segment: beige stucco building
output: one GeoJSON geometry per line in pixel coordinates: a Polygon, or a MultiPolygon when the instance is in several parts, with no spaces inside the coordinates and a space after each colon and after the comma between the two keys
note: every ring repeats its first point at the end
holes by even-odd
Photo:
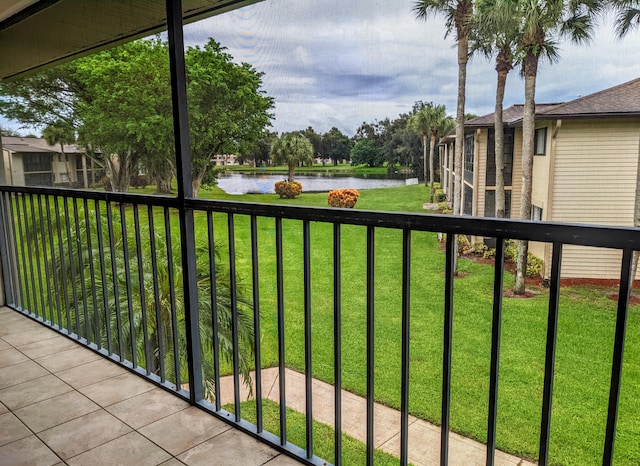
{"type": "MultiPolygon", "coordinates": [[[[566,103],[536,105],[535,153],[533,163],[532,220],[619,226],[633,226],[638,194],[640,146],[640,78],[566,103]]],[[[467,121],[465,128],[463,208],[466,215],[493,216],[495,205],[495,171],[493,133],[493,114],[467,121]]],[[[518,219],[522,181],[522,105],[515,105],[504,110],[505,186],[508,216],[518,219]]],[[[593,278],[612,279],[619,278],[621,252],[567,245],[563,251],[561,277],[566,278],[593,278]]],[[[446,193],[452,193],[453,179],[453,142],[446,138],[441,147],[442,183],[446,193]]],[[[551,243],[531,243],[530,251],[545,261],[544,276],[550,276],[551,243]]]]}

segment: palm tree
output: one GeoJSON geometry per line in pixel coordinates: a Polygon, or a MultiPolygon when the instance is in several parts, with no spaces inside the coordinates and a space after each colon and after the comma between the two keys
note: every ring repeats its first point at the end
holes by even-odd
{"type": "Polygon", "coordinates": [[[611,0],[610,2],[611,6],[617,15],[615,21],[615,30],[618,37],[622,38],[629,32],[640,25],[640,1],[636,0],[611,0]]]}
{"type": "MultiPolygon", "coordinates": [[[[54,305],[61,318],[64,327],[104,348],[111,348],[114,353],[129,361],[137,361],[137,365],[152,374],[163,375],[170,381],[188,382],[187,367],[183,275],[180,261],[172,260],[179,252],[179,240],[173,236],[169,245],[164,230],[155,228],[152,233],[148,225],[140,228],[139,235],[141,239],[138,250],[137,235],[130,231],[123,239],[120,216],[116,210],[112,212],[113,243],[108,239],[109,223],[104,212],[98,217],[94,210],[89,210],[87,224],[83,210],[76,228],[73,219],[60,215],[59,226],[65,225],[68,220],[79,234],[73,241],[81,245],[70,252],[68,246],[68,232],[63,226],[59,230],[62,254],[57,253],[60,249],[57,244],[49,251],[50,262],[48,268],[52,270],[61,296],[60,308],[54,305]],[[98,239],[98,228],[102,230],[103,244],[101,248],[98,239]],[[87,245],[86,238],[91,238],[91,249],[87,245]],[[139,269],[138,252],[143,266],[139,269]],[[124,273],[128,264],[130,274],[124,273]],[[85,311],[83,303],[90,303],[85,311]],[[170,275],[170,262],[174,273],[170,275]],[[152,251],[152,240],[156,247],[152,251]]],[[[219,243],[214,246],[215,274],[211,278],[208,243],[196,244],[196,271],[199,325],[203,362],[202,366],[205,392],[211,398],[215,382],[214,371],[214,331],[213,316],[217,314],[217,338],[220,358],[231,366],[233,354],[232,323],[232,290],[228,264],[221,259],[220,251],[226,249],[219,243]]],[[[254,344],[253,309],[240,278],[236,277],[237,318],[239,373],[249,387],[254,344]]],[[[53,236],[57,236],[57,222],[53,236]]]]}
{"type": "Polygon", "coordinates": [[[436,139],[438,135],[445,134],[452,129],[452,119],[446,115],[446,109],[444,105],[433,105],[433,102],[422,106],[409,120],[408,124],[411,129],[423,137],[423,155],[424,167],[425,187],[427,184],[427,156],[426,158],[427,137],[430,133],[429,156],[429,173],[430,199],[433,200],[435,191],[434,188],[434,152],[436,139]]]}
{"type": "Polygon", "coordinates": [[[504,183],[504,144],[503,105],[506,82],[508,74],[513,68],[517,53],[518,40],[520,21],[514,10],[515,2],[507,0],[480,0],[477,4],[477,11],[473,19],[473,31],[474,37],[472,49],[489,57],[495,54],[495,67],[497,74],[496,97],[494,116],[494,152],[496,172],[495,216],[500,219],[505,217],[506,207],[504,183]]]}
{"type": "Polygon", "coordinates": [[[51,145],[59,144],[62,156],[64,160],[69,184],[71,183],[71,176],[68,157],[64,150],[64,144],[71,144],[75,142],[75,135],[72,128],[60,121],[48,126],[43,131],[42,136],[50,146],[51,145]]]}
{"type": "MultiPolygon", "coordinates": [[[[590,2],[579,3],[572,0],[554,0],[543,2],[532,0],[517,1],[517,17],[521,18],[521,26],[519,36],[519,46],[523,54],[522,70],[525,82],[525,95],[523,113],[522,177],[523,181],[521,194],[520,219],[531,220],[531,206],[535,121],[535,89],[539,61],[541,57],[547,57],[552,61],[558,57],[555,42],[559,36],[568,36],[572,41],[579,43],[589,41],[592,28],[592,20],[602,5],[595,0],[586,0],[590,2]]],[[[528,241],[518,241],[516,276],[514,287],[514,294],[524,294],[528,251],[528,241]]]]}
{"type": "Polygon", "coordinates": [[[444,14],[446,18],[447,34],[451,33],[455,28],[457,45],[458,69],[458,88],[456,118],[454,169],[456,174],[454,188],[453,213],[458,216],[461,212],[462,188],[462,168],[464,136],[465,106],[466,70],[469,54],[469,43],[470,21],[473,10],[473,0],[416,0],[413,10],[419,19],[427,19],[430,14],[444,14]]]}
{"type": "Polygon", "coordinates": [[[275,164],[288,164],[288,181],[293,183],[295,167],[301,164],[309,166],[313,165],[313,156],[314,152],[313,147],[307,138],[296,133],[287,133],[274,141],[271,150],[271,156],[275,164]]]}

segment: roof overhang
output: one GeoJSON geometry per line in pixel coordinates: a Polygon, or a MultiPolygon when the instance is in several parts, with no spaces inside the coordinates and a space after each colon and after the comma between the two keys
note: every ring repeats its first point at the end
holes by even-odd
{"type": "MultiPolygon", "coordinates": [[[[55,64],[117,45],[137,38],[144,37],[166,30],[166,1],[160,0],[0,0],[0,79],[8,80],[18,78],[55,64]]],[[[262,0],[183,0],[183,22],[188,23],[255,3],[262,0]]]]}

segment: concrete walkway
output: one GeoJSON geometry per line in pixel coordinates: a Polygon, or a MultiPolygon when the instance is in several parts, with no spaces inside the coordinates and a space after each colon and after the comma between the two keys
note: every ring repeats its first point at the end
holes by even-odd
{"type": "MultiPolygon", "coordinates": [[[[409,416],[409,461],[415,466],[438,465],[440,460],[440,428],[425,421],[409,416]]],[[[374,413],[374,437],[375,447],[397,457],[400,455],[400,412],[375,402],[374,413]]],[[[345,434],[366,443],[366,399],[342,389],[342,429],[345,434]]],[[[485,465],[486,445],[454,433],[449,434],[449,465],[485,465]]],[[[315,420],[333,427],[334,423],[334,389],[333,385],[314,379],[312,387],[313,399],[313,416],[315,420]]],[[[285,375],[285,385],[287,406],[301,413],[305,413],[305,379],[303,374],[286,368],[285,375]]],[[[263,393],[264,398],[279,403],[278,367],[261,370],[263,393]]],[[[503,452],[496,451],[496,465],[509,466],[533,466],[533,463],[503,452]]],[[[233,379],[225,376],[221,381],[221,404],[233,403],[233,379]]],[[[248,388],[243,385],[241,391],[241,402],[250,399],[248,388]]]]}

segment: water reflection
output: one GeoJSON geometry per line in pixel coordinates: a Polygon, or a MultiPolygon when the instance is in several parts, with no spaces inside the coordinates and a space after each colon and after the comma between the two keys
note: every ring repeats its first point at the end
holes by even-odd
{"type": "MultiPolygon", "coordinates": [[[[326,192],[335,189],[343,189],[347,188],[364,189],[391,187],[405,185],[405,179],[397,179],[345,176],[327,176],[323,174],[316,175],[298,175],[294,178],[302,184],[303,192],[326,192]]],[[[268,193],[274,193],[274,183],[287,179],[285,174],[254,174],[224,173],[218,177],[218,186],[229,194],[268,193]]]]}

